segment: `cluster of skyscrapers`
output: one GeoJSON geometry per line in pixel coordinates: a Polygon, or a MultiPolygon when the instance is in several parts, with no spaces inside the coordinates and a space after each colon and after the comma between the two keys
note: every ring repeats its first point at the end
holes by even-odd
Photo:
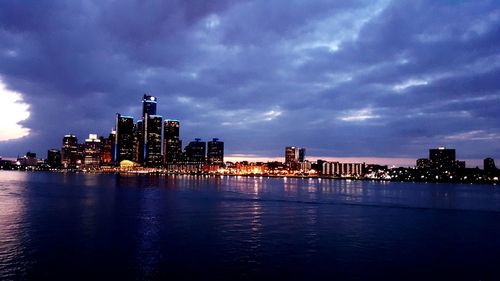
{"type": "Polygon", "coordinates": [[[93,168],[105,165],[121,165],[126,164],[138,166],[159,168],[172,164],[206,164],[223,166],[224,162],[224,143],[215,138],[207,143],[198,139],[189,143],[183,151],[182,142],[179,135],[180,131],[180,121],[168,119],[164,121],[162,116],[157,114],[157,98],[150,95],[144,95],[142,102],[142,114],[138,121],[134,122],[134,117],[116,113],[115,128],[108,137],[99,137],[95,134],[90,134],[84,143],[78,143],[77,137],[71,134],[64,136],[61,151],[53,149],[48,151],[48,164],[54,167],[73,168],[93,168]]]}

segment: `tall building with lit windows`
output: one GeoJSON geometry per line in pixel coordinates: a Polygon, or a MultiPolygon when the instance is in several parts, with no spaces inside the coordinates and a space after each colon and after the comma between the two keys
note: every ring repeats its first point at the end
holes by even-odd
{"type": "Polygon", "coordinates": [[[145,94],[142,101],[142,119],[137,123],[135,133],[136,143],[137,147],[136,152],[136,161],[146,166],[153,167],[157,167],[163,165],[162,146],[162,116],[156,114],[157,112],[157,97],[145,94]]]}
{"type": "Polygon", "coordinates": [[[153,167],[158,167],[163,164],[162,147],[162,116],[158,115],[150,115],[146,114],[144,125],[144,140],[145,146],[144,163],[146,166],[153,167]]]}
{"type": "Polygon", "coordinates": [[[182,152],[182,142],[179,137],[180,133],[180,122],[177,120],[166,120],[164,123],[163,144],[163,148],[164,164],[173,164],[181,162],[182,152]]]}
{"type": "Polygon", "coordinates": [[[185,155],[186,159],[185,159],[187,163],[196,163],[198,164],[205,163],[206,155],[206,143],[201,141],[201,139],[197,138],[196,137],[195,141],[190,142],[186,147],[185,150],[185,155]]]}
{"type": "Polygon", "coordinates": [[[222,166],[224,162],[224,142],[220,141],[216,138],[213,138],[213,140],[208,142],[207,155],[207,163],[213,165],[217,165],[222,166]]]}
{"type": "Polygon", "coordinates": [[[116,138],[115,135],[115,131],[113,130],[107,138],[102,136],[100,137],[101,143],[101,153],[100,158],[101,164],[107,165],[113,162],[113,158],[114,152],[113,154],[114,147],[114,143],[116,138]]]}
{"type": "Polygon", "coordinates": [[[89,138],[85,140],[84,149],[84,163],[85,167],[90,168],[97,168],[100,166],[101,162],[101,154],[102,146],[101,139],[97,138],[97,134],[89,134],[89,138]]]}
{"type": "Polygon", "coordinates": [[[64,136],[62,143],[61,156],[61,163],[63,168],[76,168],[77,164],[78,156],[78,140],[76,136],[71,134],[69,134],[64,136]]]}
{"type": "Polygon", "coordinates": [[[157,106],[157,98],[153,96],[145,94],[144,94],[142,102],[143,105],[142,116],[144,118],[146,114],[149,115],[156,115],[157,111],[156,112],[157,106]]]}
{"type": "Polygon", "coordinates": [[[118,113],[116,115],[116,134],[114,154],[114,162],[117,164],[124,160],[135,161],[134,148],[134,137],[133,133],[134,129],[134,122],[133,117],[129,116],[125,116],[118,113]]]}

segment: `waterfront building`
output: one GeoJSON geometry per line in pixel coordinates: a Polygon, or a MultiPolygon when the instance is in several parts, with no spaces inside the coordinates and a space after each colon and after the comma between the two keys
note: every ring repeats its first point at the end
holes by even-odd
{"type": "Polygon", "coordinates": [[[299,162],[303,162],[305,161],[306,149],[304,148],[299,148],[298,159],[299,162]]]}
{"type": "Polygon", "coordinates": [[[416,160],[416,165],[417,169],[427,169],[431,167],[431,162],[430,160],[425,158],[421,158],[416,160]]]}
{"type": "Polygon", "coordinates": [[[69,134],[64,136],[62,143],[61,156],[61,163],[63,168],[76,168],[77,164],[78,156],[78,141],[76,136],[71,134],[69,134]]]}
{"type": "Polygon", "coordinates": [[[156,115],[157,113],[156,108],[157,110],[157,97],[145,94],[144,94],[142,102],[143,106],[142,115],[143,119],[146,115],[156,115]]]}
{"type": "Polygon", "coordinates": [[[134,148],[134,135],[133,137],[134,124],[133,117],[129,116],[125,116],[118,113],[116,115],[116,128],[114,156],[114,162],[118,165],[121,161],[126,160],[135,161],[134,148]]]}
{"type": "Polygon", "coordinates": [[[49,149],[47,153],[47,165],[51,168],[56,169],[61,167],[61,154],[60,150],[54,149],[49,149]]]}
{"type": "Polygon", "coordinates": [[[344,177],[361,176],[362,174],[362,170],[363,164],[361,163],[351,163],[329,162],[324,162],[323,161],[321,175],[331,176],[344,177]]]}
{"type": "Polygon", "coordinates": [[[493,158],[485,158],[483,163],[484,165],[483,167],[485,172],[493,172],[497,170],[495,163],[493,158]]]}
{"type": "Polygon", "coordinates": [[[115,144],[114,146],[116,135],[116,131],[112,130],[110,134],[107,138],[101,137],[100,136],[101,144],[101,154],[100,158],[101,164],[106,165],[110,165],[113,161],[114,152],[115,144]]]}
{"type": "Polygon", "coordinates": [[[166,120],[164,123],[164,142],[163,146],[164,162],[166,164],[173,164],[181,162],[182,152],[182,142],[179,137],[180,133],[180,122],[177,120],[166,120]]]}
{"type": "Polygon", "coordinates": [[[138,120],[136,124],[134,126],[134,130],[135,158],[134,156],[136,162],[142,164],[144,164],[145,155],[144,134],[143,122],[142,120],[138,120]]]}
{"type": "Polygon", "coordinates": [[[206,143],[201,141],[201,139],[197,138],[196,137],[195,141],[190,142],[185,148],[185,157],[186,162],[191,163],[205,163],[206,155],[206,143]]]}
{"type": "Polygon", "coordinates": [[[430,168],[439,171],[450,171],[458,169],[465,169],[465,161],[456,161],[456,154],[455,149],[448,149],[444,147],[440,147],[436,149],[429,149],[429,154],[430,168]]]}
{"type": "Polygon", "coordinates": [[[28,166],[32,166],[31,167],[37,166],[38,161],[36,157],[36,153],[28,152],[27,152],[25,156],[21,157],[18,157],[17,162],[17,164],[24,167],[28,166]]]}
{"type": "Polygon", "coordinates": [[[222,166],[224,163],[224,142],[220,141],[216,138],[213,138],[213,140],[208,142],[207,159],[208,164],[222,166]]]}
{"type": "Polygon", "coordinates": [[[286,147],[285,150],[285,163],[287,166],[291,166],[293,162],[294,163],[298,162],[299,158],[299,148],[292,146],[290,147],[286,147]]]}
{"type": "Polygon", "coordinates": [[[158,167],[163,164],[162,147],[162,116],[158,115],[150,115],[146,114],[145,118],[144,129],[145,127],[144,134],[145,151],[144,162],[145,165],[151,167],[158,167]]]}
{"type": "Polygon", "coordinates": [[[88,168],[97,168],[100,166],[101,162],[101,141],[97,136],[97,134],[89,134],[89,138],[85,140],[84,153],[84,166],[88,168]]]}

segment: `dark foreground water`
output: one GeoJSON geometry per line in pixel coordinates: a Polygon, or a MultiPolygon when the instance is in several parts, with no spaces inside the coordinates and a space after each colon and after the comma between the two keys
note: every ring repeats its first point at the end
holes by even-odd
{"type": "Polygon", "coordinates": [[[0,280],[221,280],[284,280],[500,280],[500,190],[499,186],[477,185],[393,183],[336,180],[227,177],[175,176],[168,177],[16,172],[0,171],[0,280]]]}

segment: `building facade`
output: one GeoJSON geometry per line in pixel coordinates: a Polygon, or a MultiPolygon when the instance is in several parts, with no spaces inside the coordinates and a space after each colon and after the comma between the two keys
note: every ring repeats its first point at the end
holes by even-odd
{"type": "Polygon", "coordinates": [[[213,140],[208,142],[207,159],[207,163],[211,165],[217,165],[222,166],[224,163],[224,142],[220,141],[216,138],[213,138],[213,140]]]}
{"type": "Polygon", "coordinates": [[[180,122],[177,120],[166,120],[164,123],[164,135],[163,133],[164,141],[163,147],[164,161],[165,164],[173,164],[178,163],[182,161],[181,156],[182,158],[182,142],[180,139],[180,122]]]}

